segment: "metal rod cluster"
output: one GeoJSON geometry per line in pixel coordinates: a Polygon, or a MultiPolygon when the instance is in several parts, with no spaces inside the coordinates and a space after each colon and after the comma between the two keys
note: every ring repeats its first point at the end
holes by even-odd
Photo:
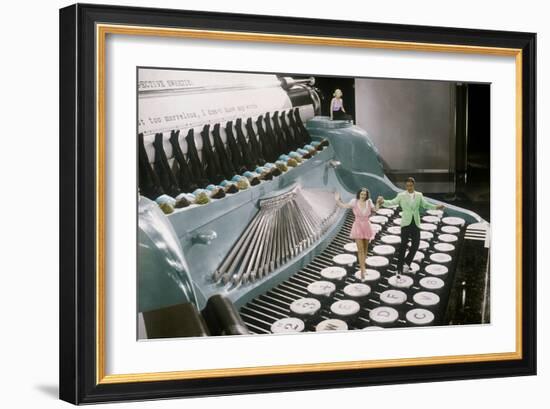
{"type": "Polygon", "coordinates": [[[260,200],[260,210],[249,224],[214,274],[214,280],[235,287],[255,281],[264,277],[273,272],[310,246],[325,233],[337,213],[336,204],[324,216],[319,215],[299,187],[291,191],[271,198],[260,200]]]}

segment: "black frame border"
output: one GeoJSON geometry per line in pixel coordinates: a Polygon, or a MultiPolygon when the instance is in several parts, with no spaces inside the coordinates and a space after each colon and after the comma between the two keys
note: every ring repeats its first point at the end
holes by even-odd
{"type": "Polygon", "coordinates": [[[158,9],[77,4],[60,10],[60,254],[60,379],[59,399],[76,404],[134,400],[315,389],[527,375],[536,375],[536,54],[536,33],[497,31],[314,19],[158,9]],[[180,27],[213,30],[249,32],[312,36],[510,48],[522,49],[522,138],[522,187],[523,191],[522,238],[522,359],[517,360],[315,372],[130,383],[96,384],[96,184],[96,126],[95,27],[97,23],[168,27],[180,27]]]}

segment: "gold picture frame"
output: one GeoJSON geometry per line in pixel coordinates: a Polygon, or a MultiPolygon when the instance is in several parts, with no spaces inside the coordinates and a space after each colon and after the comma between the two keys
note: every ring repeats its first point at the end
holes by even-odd
{"type": "MultiPolygon", "coordinates": [[[[61,49],[62,73],[75,76],[75,82],[82,85],[63,84],[61,93],[62,117],[68,124],[61,131],[61,144],[78,145],[81,138],[85,138],[96,154],[81,160],[89,169],[75,170],[74,163],[78,156],[67,162],[61,157],[61,169],[71,173],[73,180],[92,181],[95,193],[94,210],[88,217],[94,221],[93,268],[82,272],[64,262],[61,268],[61,308],[68,321],[62,322],[61,334],[61,398],[74,403],[127,399],[146,399],[167,396],[189,396],[209,393],[200,385],[189,386],[189,381],[205,380],[215,382],[232,377],[247,380],[247,391],[289,389],[288,385],[277,389],[275,378],[269,386],[253,379],[292,374],[320,376],[319,387],[331,387],[330,377],[337,371],[363,373],[361,380],[350,378],[349,384],[376,384],[376,373],[368,370],[406,369],[395,376],[395,382],[403,382],[412,368],[420,366],[444,367],[446,380],[461,377],[465,367],[471,372],[489,370],[496,376],[534,373],[534,334],[535,216],[534,205],[522,206],[522,202],[535,196],[534,169],[525,159],[533,160],[535,100],[533,96],[535,35],[526,33],[469,32],[456,29],[431,30],[412,26],[394,39],[390,24],[380,28],[376,38],[363,37],[364,33],[358,30],[357,38],[342,37],[342,25],[321,21],[315,22],[316,31],[327,35],[293,34],[300,25],[300,19],[270,18],[265,32],[255,31],[232,31],[223,27],[236,18],[247,19],[251,26],[261,23],[253,16],[217,15],[207,27],[202,18],[209,13],[174,11],[168,24],[159,10],[89,6],[79,5],[61,9],[61,36],[72,35],[71,42],[61,49]],[[516,346],[514,352],[364,361],[328,362],[310,364],[267,366],[148,373],[106,374],[105,367],[105,185],[106,181],[105,164],[105,46],[108,36],[151,36],[265,43],[292,44],[489,55],[514,57],[516,69],[516,191],[519,198],[516,213],[516,346]],[[95,112],[94,131],[80,131],[77,112],[91,109],[95,112]],[[85,317],[86,334],[74,330],[79,309],[88,311],[93,304],[95,313],[93,317],[85,317]],[[153,385],[172,381],[171,394],[153,385]],[[84,291],[86,296],[66,298],[68,291],[84,291]],[[94,290],[82,289],[82,284],[91,282],[93,273],[94,290]],[[77,50],[89,59],[84,63],[77,59],[77,50]],[[415,33],[423,33],[428,42],[416,40],[415,33]],[[139,391],[139,384],[148,384],[146,395],[139,391]],[[80,339],[90,335],[92,329],[95,334],[93,341],[80,339]],[[77,341],[75,348],[64,348],[70,341],[77,341]],[[448,40],[449,34],[456,36],[456,43],[448,40]],[[461,367],[453,374],[453,364],[461,367]],[[77,37],[76,27],[84,34],[77,37]],[[87,274],[86,279],[78,279],[81,274],[87,274]],[[86,108],[79,107],[86,100],[86,108]],[[371,382],[364,382],[367,374],[371,382]]],[[[89,214],[90,206],[79,203],[74,194],[82,188],[76,183],[69,187],[62,181],[62,197],[70,198],[75,213],[84,208],[89,214]]],[[[76,226],[62,217],[62,241],[75,236],[76,226]]],[[[232,392],[231,385],[220,384],[214,393],[232,392]]],[[[375,29],[366,23],[354,23],[370,33],[375,29]]],[[[76,246],[72,254],[62,255],[73,260],[78,252],[76,246]]],[[[79,230],[77,238],[90,232],[79,230]]],[[[301,388],[297,377],[296,388],[301,388]]]]}

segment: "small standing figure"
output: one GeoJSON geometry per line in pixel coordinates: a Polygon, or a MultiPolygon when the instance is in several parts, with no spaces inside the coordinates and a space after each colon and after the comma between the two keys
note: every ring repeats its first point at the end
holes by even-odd
{"type": "Polygon", "coordinates": [[[333,94],[333,97],[331,101],[330,108],[330,114],[331,120],[350,120],[351,118],[346,112],[344,107],[342,98],[343,94],[340,89],[336,89],[333,94]]]}
{"type": "Polygon", "coordinates": [[[375,231],[372,227],[369,218],[373,211],[378,210],[378,204],[376,208],[370,198],[370,194],[367,188],[362,188],[356,193],[356,198],[347,203],[343,203],[340,199],[340,194],[336,191],[335,196],[336,203],[339,207],[353,209],[355,219],[349,237],[355,240],[357,247],[357,256],[360,269],[361,279],[365,279],[365,267],[369,242],[373,240],[375,236],[375,231]]]}
{"type": "Polygon", "coordinates": [[[385,200],[381,195],[377,199],[377,206],[389,207],[396,205],[400,206],[402,210],[401,223],[401,244],[398,253],[398,260],[396,274],[398,278],[403,273],[407,273],[411,270],[410,266],[418,249],[420,241],[420,216],[419,211],[421,208],[428,209],[445,209],[442,204],[437,205],[427,202],[422,193],[415,191],[415,178],[409,177],[406,182],[406,190],[399,193],[393,200],[385,200]],[[411,241],[411,245],[406,260],[404,257],[409,241],[411,241]]]}

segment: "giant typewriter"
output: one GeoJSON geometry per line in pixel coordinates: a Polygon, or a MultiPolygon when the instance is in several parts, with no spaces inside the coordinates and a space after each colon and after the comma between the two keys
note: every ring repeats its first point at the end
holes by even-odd
{"type": "Polygon", "coordinates": [[[367,132],[348,121],[333,121],[319,115],[320,100],[312,79],[296,79],[271,75],[145,70],[139,72],[138,136],[139,158],[138,235],[138,321],[141,338],[279,333],[331,330],[364,330],[396,327],[483,323],[489,321],[489,225],[475,213],[446,203],[444,211],[429,211],[422,215],[421,243],[410,273],[396,277],[396,248],[400,245],[399,208],[382,208],[370,219],[378,233],[369,247],[366,276],[359,276],[356,246],[349,237],[353,216],[350,211],[335,206],[334,191],[340,192],[344,201],[352,198],[360,187],[368,187],[372,196],[392,197],[399,191],[384,174],[379,155],[367,132]]]}

